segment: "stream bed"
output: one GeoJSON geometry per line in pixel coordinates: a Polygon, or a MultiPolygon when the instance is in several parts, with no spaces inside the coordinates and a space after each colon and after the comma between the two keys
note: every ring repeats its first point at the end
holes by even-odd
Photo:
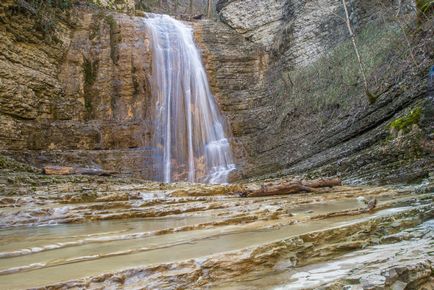
{"type": "MultiPolygon", "coordinates": [[[[219,220],[211,215],[180,217],[175,217],[90,222],[79,224],[64,224],[47,226],[19,227],[0,230],[0,289],[17,289],[54,284],[61,281],[67,281],[89,276],[95,276],[110,272],[119,272],[130,268],[169,263],[214,255],[281,240],[321,230],[350,226],[367,220],[399,213],[411,209],[411,207],[400,207],[384,209],[372,214],[365,213],[349,216],[340,216],[314,220],[310,217],[357,209],[360,203],[357,199],[347,199],[292,207],[291,222],[284,219],[258,220],[251,223],[230,224],[217,226],[209,223],[219,220]],[[202,224],[209,225],[203,228],[195,227],[202,224]]],[[[266,211],[273,210],[272,206],[267,206],[266,211]]],[[[387,202],[387,198],[382,199],[387,202]]]]}

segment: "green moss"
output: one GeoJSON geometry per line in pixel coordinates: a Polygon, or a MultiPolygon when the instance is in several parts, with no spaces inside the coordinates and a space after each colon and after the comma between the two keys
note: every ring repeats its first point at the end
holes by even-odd
{"type": "Polygon", "coordinates": [[[100,25],[102,20],[103,20],[106,15],[105,15],[104,11],[100,10],[97,14],[93,15],[89,33],[89,40],[92,40],[96,38],[101,36],[100,33],[100,29],[101,29],[100,25]]]}
{"type": "Polygon", "coordinates": [[[418,10],[424,13],[428,12],[430,9],[434,7],[434,0],[416,0],[416,6],[418,10]]]}
{"type": "Polygon", "coordinates": [[[390,128],[395,130],[398,131],[403,130],[407,133],[411,128],[413,124],[418,124],[420,120],[422,110],[421,107],[416,107],[408,113],[408,114],[394,120],[389,126],[390,128]]]}
{"type": "Polygon", "coordinates": [[[21,0],[16,3],[19,10],[34,19],[34,23],[33,27],[37,32],[41,33],[44,39],[49,42],[60,43],[61,41],[56,35],[57,30],[60,22],[65,19],[65,16],[68,15],[68,10],[73,6],[71,0],[21,0]]]}
{"type": "Polygon", "coordinates": [[[109,25],[111,30],[115,30],[117,27],[117,23],[113,16],[111,15],[107,15],[105,18],[106,23],[109,25]]]}
{"type": "Polygon", "coordinates": [[[0,169],[4,169],[21,172],[39,172],[37,169],[27,164],[19,162],[9,157],[4,156],[0,154],[0,169]]]}
{"type": "Polygon", "coordinates": [[[0,155],[0,168],[6,168],[7,164],[7,160],[6,157],[0,155]]]}
{"type": "Polygon", "coordinates": [[[72,1],[70,0],[49,0],[45,2],[52,7],[64,10],[64,9],[68,9],[72,7],[72,1]]]}
{"type": "Polygon", "coordinates": [[[105,17],[105,22],[109,25],[110,33],[110,44],[111,50],[110,55],[112,60],[114,64],[117,64],[119,59],[119,53],[118,46],[122,39],[120,34],[118,25],[116,21],[112,15],[109,15],[105,17]]]}
{"type": "Polygon", "coordinates": [[[84,92],[85,108],[88,115],[92,112],[92,87],[96,80],[98,71],[98,61],[96,60],[92,62],[92,61],[84,57],[83,67],[84,81],[84,92]]]}
{"type": "Polygon", "coordinates": [[[145,12],[148,12],[152,10],[151,7],[158,5],[158,1],[142,0],[137,0],[135,4],[135,9],[137,10],[141,10],[145,12]]]}
{"type": "Polygon", "coordinates": [[[131,72],[133,88],[134,88],[133,97],[137,97],[139,95],[140,91],[140,86],[138,78],[136,72],[137,74],[137,70],[133,63],[132,64],[132,68],[131,72]]]}
{"type": "Polygon", "coordinates": [[[96,80],[98,68],[98,62],[96,61],[93,62],[86,58],[84,58],[83,66],[83,70],[85,83],[86,86],[92,86],[96,80]]]}

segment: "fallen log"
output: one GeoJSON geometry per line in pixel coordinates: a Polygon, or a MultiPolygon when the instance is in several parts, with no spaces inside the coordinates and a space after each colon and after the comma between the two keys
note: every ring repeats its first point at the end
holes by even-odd
{"type": "Polygon", "coordinates": [[[300,182],[305,186],[309,187],[314,188],[331,187],[338,186],[342,185],[342,182],[340,178],[328,178],[330,179],[323,178],[319,178],[321,179],[309,180],[304,180],[300,182]]]}
{"type": "Polygon", "coordinates": [[[109,176],[114,174],[114,172],[110,171],[103,170],[98,168],[79,168],[75,167],[59,166],[46,166],[42,168],[45,175],[83,175],[104,176],[109,176]]]}
{"type": "Polygon", "coordinates": [[[98,168],[76,168],[75,173],[78,174],[84,175],[99,176],[110,176],[116,173],[112,171],[103,170],[98,168]]]}
{"type": "Polygon", "coordinates": [[[341,180],[338,178],[326,179],[323,178],[314,180],[290,181],[285,181],[277,183],[272,183],[264,184],[258,189],[250,189],[246,186],[245,190],[239,193],[240,197],[259,197],[272,196],[292,194],[304,192],[311,192],[315,190],[315,188],[330,187],[337,186],[341,185],[341,180]]]}
{"type": "Polygon", "coordinates": [[[70,175],[75,173],[75,169],[73,167],[57,166],[45,166],[43,169],[44,174],[47,175],[70,175]]]}

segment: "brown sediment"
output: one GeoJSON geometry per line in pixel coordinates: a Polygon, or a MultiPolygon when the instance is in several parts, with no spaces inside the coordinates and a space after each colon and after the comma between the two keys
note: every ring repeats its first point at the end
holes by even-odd
{"type": "Polygon", "coordinates": [[[317,191],[289,195],[241,198],[233,192],[241,187],[260,188],[262,183],[224,186],[181,184],[165,185],[135,181],[127,182],[108,177],[95,177],[102,181],[95,184],[71,182],[71,177],[55,177],[56,183],[48,185],[38,184],[38,176],[33,176],[35,185],[32,192],[5,196],[2,210],[1,263],[0,272],[4,282],[0,286],[9,289],[57,284],[52,288],[84,287],[97,288],[102,286],[133,288],[163,288],[169,285],[201,287],[218,284],[223,281],[233,281],[237,276],[270,271],[282,263],[294,266],[317,263],[365,247],[384,237],[384,241],[394,240],[386,237],[403,229],[415,227],[430,215],[431,194],[415,194],[412,188],[338,186],[317,191]],[[367,207],[370,200],[377,200],[376,208],[367,207]],[[172,193],[182,191],[182,197],[172,193]],[[81,280],[85,276],[91,276],[90,280],[81,280]],[[76,282],[56,283],[71,280],[76,282]]]}

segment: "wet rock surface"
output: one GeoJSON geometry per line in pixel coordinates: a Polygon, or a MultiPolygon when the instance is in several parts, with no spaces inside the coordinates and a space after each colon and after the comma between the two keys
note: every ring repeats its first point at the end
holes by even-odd
{"type": "Polygon", "coordinates": [[[24,171],[3,171],[1,175],[7,177],[0,199],[1,228],[0,233],[0,286],[9,290],[50,285],[47,289],[91,288],[159,289],[164,288],[264,288],[311,283],[313,290],[321,280],[332,288],[345,283],[369,289],[373,282],[380,290],[394,284],[422,285],[429,283],[431,240],[432,223],[422,223],[432,218],[432,193],[416,193],[415,187],[372,187],[339,186],[331,188],[319,188],[312,192],[242,199],[237,193],[240,189],[261,187],[262,182],[230,185],[160,184],[131,179],[99,176],[50,176],[24,171]],[[329,264],[343,265],[339,275],[329,268],[329,264]],[[407,254],[415,257],[409,261],[403,259],[407,254]],[[320,273],[331,278],[324,281],[320,273]],[[368,206],[375,200],[375,206],[368,206]]]}
{"type": "Polygon", "coordinates": [[[370,246],[362,250],[358,250],[327,262],[297,268],[268,275],[260,275],[247,277],[243,280],[238,278],[236,282],[228,283],[224,286],[214,288],[223,289],[350,289],[432,289],[433,282],[432,277],[432,255],[429,254],[432,249],[433,232],[434,232],[432,220],[414,228],[405,230],[393,236],[400,236],[398,242],[390,244],[386,242],[391,236],[385,236],[379,245],[370,246]]]}
{"type": "MultiPolygon", "coordinates": [[[[5,0],[0,5],[0,289],[87,289],[295,289],[432,289],[433,215],[433,91],[427,84],[427,73],[432,65],[433,29],[432,18],[419,19],[410,1],[395,1],[386,4],[373,1],[347,1],[363,59],[367,62],[368,83],[377,100],[369,104],[361,85],[360,78],[348,37],[339,1],[217,1],[221,22],[202,19],[188,23],[193,27],[217,102],[232,131],[231,142],[238,169],[232,179],[245,181],[228,185],[164,184],[136,179],[153,177],[152,158],[156,149],[148,147],[153,128],[150,77],[152,70],[149,37],[137,1],[97,1],[107,10],[83,2],[68,11],[53,11],[55,26],[46,31],[34,13],[18,5],[24,1],[5,0]],[[321,188],[307,187],[301,180],[338,175],[343,185],[321,188]],[[267,186],[298,183],[298,191],[267,190],[267,186]],[[397,2],[402,9],[397,17],[397,2]]],[[[180,1],[179,9],[188,10],[188,1],[180,1]]],[[[201,9],[194,0],[194,9],[201,9]]]]}

